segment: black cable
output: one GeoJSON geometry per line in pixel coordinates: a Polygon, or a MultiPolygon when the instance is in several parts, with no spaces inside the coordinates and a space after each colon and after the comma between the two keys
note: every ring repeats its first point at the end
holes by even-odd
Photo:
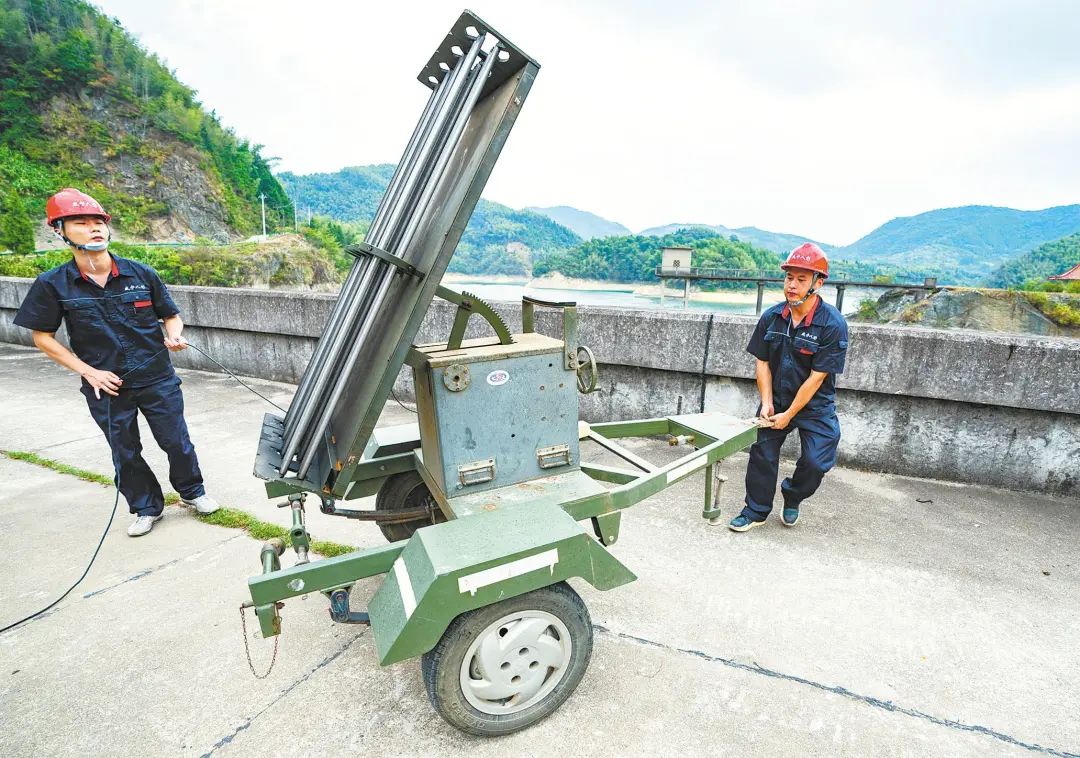
{"type": "Polygon", "coordinates": [[[391,387],[391,394],[394,400],[404,409],[412,413],[417,414],[418,412],[417,410],[407,407],[397,396],[395,391],[391,387]]]}
{"type": "MultiPolygon", "coordinates": [[[[88,564],[81,575],[65,592],[44,608],[22,619],[0,629],[0,634],[43,614],[55,606],[70,594],[84,579],[94,564],[115,517],[120,493],[119,486],[119,467],[116,462],[116,456],[112,443],[111,410],[111,398],[106,392],[108,438],[114,466],[114,484],[116,492],[111,512],[105,528],[88,564]]],[[[145,363],[122,375],[126,376],[141,367],[145,363]]]]}
{"type": "MultiPolygon", "coordinates": [[[[114,465],[114,483],[116,494],[108,521],[100,539],[82,575],[61,595],[45,607],[16,622],[0,628],[0,635],[47,612],[68,596],[85,578],[94,564],[115,517],[120,493],[119,485],[120,475],[112,442],[111,411],[111,397],[107,392],[105,396],[107,404],[107,434],[114,465]]],[[[221,368],[244,387],[284,413],[285,410],[249,386],[203,350],[190,343],[186,344],[195,349],[221,368]]],[[[165,348],[120,376],[121,380],[144,366],[169,349],[165,348]]]]}
{"type": "Polygon", "coordinates": [[[244,387],[283,413],[287,413],[287,411],[248,385],[223,365],[203,350],[188,341],[187,345],[195,349],[219,367],[244,387]]]}
{"type": "MultiPolygon", "coordinates": [[[[0,629],[0,635],[11,629],[47,612],[69,595],[84,579],[95,562],[101,547],[114,519],[117,508],[120,493],[118,468],[115,462],[115,453],[113,453],[114,469],[117,472],[113,482],[116,487],[116,494],[110,515],[107,524],[88,564],[80,577],[66,591],[50,604],[38,611],[22,619],[0,629]]],[[[108,415],[110,450],[112,450],[111,431],[111,402],[109,402],[107,413],[108,415]]]]}

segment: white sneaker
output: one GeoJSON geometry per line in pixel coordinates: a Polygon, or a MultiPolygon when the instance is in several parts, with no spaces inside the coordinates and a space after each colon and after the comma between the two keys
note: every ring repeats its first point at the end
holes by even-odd
{"type": "Polygon", "coordinates": [[[219,509],[220,505],[213,499],[209,496],[205,494],[192,499],[181,498],[181,502],[185,505],[190,507],[194,507],[197,512],[204,515],[213,513],[219,509]]]}
{"type": "Polygon", "coordinates": [[[148,534],[152,529],[155,522],[163,518],[163,513],[156,516],[144,515],[139,515],[136,519],[128,528],[127,532],[129,536],[134,537],[142,536],[148,534]]]}

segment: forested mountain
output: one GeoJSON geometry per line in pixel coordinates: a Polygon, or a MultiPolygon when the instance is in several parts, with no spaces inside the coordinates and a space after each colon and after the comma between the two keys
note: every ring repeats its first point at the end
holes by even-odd
{"type": "Polygon", "coordinates": [[[735,239],[780,254],[784,254],[806,242],[816,242],[827,254],[833,250],[834,246],[798,235],[767,231],[754,227],[731,228],[721,225],[693,224],[668,224],[643,230],[640,234],[646,236],[664,236],[688,228],[710,230],[713,234],[735,239]]]}
{"type": "MultiPolygon", "coordinates": [[[[448,270],[456,273],[526,276],[531,273],[534,260],[577,244],[582,240],[578,235],[547,217],[527,210],[517,210],[481,198],[464,233],[448,270]]],[[[342,221],[370,221],[393,173],[393,164],[350,167],[337,172],[305,175],[282,173],[279,178],[303,214],[308,210],[342,221]]]]}
{"type": "Polygon", "coordinates": [[[518,211],[497,203],[481,199],[477,205],[456,252],[448,268],[450,272],[515,275],[533,274],[536,261],[580,243],[581,239],[573,232],[548,218],[528,211],[518,211]]]}
{"type": "Polygon", "coordinates": [[[332,173],[319,173],[300,175],[290,172],[279,173],[277,177],[295,203],[300,213],[305,215],[309,211],[313,214],[329,217],[341,221],[371,221],[394,171],[394,164],[376,164],[370,165],[347,167],[332,173]]]}
{"type": "Polygon", "coordinates": [[[682,230],[663,236],[632,235],[617,237],[608,237],[587,241],[569,250],[551,255],[534,264],[534,275],[557,272],[569,277],[597,279],[623,282],[656,281],[655,269],[660,264],[663,246],[684,245],[693,247],[693,266],[698,267],[749,269],[777,269],[781,259],[775,253],[717,235],[709,229],[695,228],[682,230]]]}
{"type": "Polygon", "coordinates": [[[81,0],[0,0],[0,248],[25,252],[33,249],[36,241],[51,242],[42,223],[45,199],[62,186],[75,186],[91,193],[113,214],[119,237],[170,239],[204,236],[225,239],[258,231],[260,224],[260,193],[265,193],[270,227],[292,222],[292,206],[258,147],[236,136],[200,105],[193,90],[179,82],[160,59],[143,49],[119,22],[81,0]]]}
{"type": "Polygon", "coordinates": [[[1063,273],[1080,262],[1080,232],[1042,245],[1019,257],[1000,265],[989,278],[988,283],[990,287],[1005,288],[1022,287],[1026,282],[1046,280],[1051,276],[1063,273]]]}
{"type": "Polygon", "coordinates": [[[541,214],[570,229],[583,239],[587,240],[599,237],[627,235],[631,233],[629,229],[621,224],[610,221],[592,213],[568,206],[555,206],[553,207],[527,207],[526,210],[541,214]]]}
{"type": "MultiPolygon", "coordinates": [[[[656,282],[655,268],[660,264],[662,247],[681,245],[693,247],[693,267],[764,271],[770,276],[780,277],[783,255],[720,235],[706,227],[694,227],[659,236],[631,235],[590,240],[568,250],[547,256],[534,264],[534,275],[557,272],[569,277],[627,282],[656,282]]],[[[880,280],[902,282],[916,282],[934,274],[929,270],[899,268],[889,264],[853,261],[833,257],[830,262],[830,275],[858,281],[880,280]]],[[[703,284],[704,288],[737,288],[755,286],[749,283],[703,284]]]]}
{"type": "MultiPolygon", "coordinates": [[[[942,283],[977,284],[985,282],[997,266],[1008,260],[1025,254],[1040,245],[1080,230],[1080,204],[1033,211],[987,206],[970,206],[935,210],[909,217],[892,219],[849,246],[837,246],[816,242],[833,258],[914,274],[937,276],[942,283]]],[[[732,228],[720,225],[670,224],[645,230],[642,235],[667,235],[681,228],[704,229],[782,254],[810,239],[801,236],[764,231],[754,227],[732,228]]]]}
{"type": "Polygon", "coordinates": [[[1080,204],[1033,211],[987,206],[972,206],[935,210],[910,217],[893,219],[851,245],[836,250],[838,256],[867,261],[885,261],[901,266],[924,266],[955,265],[961,282],[973,283],[984,279],[1002,262],[1025,253],[1040,245],[1080,231],[1080,204]]]}

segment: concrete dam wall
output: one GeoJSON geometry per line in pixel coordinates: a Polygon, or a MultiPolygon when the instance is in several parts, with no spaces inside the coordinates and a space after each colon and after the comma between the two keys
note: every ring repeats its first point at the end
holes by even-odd
{"type": "MultiPolygon", "coordinates": [[[[837,406],[843,433],[840,464],[877,471],[1069,495],[1080,493],[1080,339],[858,324],[853,325],[845,373],[838,378],[837,406]]],[[[592,348],[600,365],[600,392],[581,397],[581,416],[588,421],[631,419],[712,409],[750,418],[758,407],[752,357],[744,351],[756,319],[751,316],[580,307],[580,342],[592,348]]],[[[170,286],[187,325],[184,335],[238,374],[294,383],[299,380],[334,301],[335,295],[257,290],[170,286]]],[[[31,345],[30,334],[11,322],[32,280],[0,277],[0,340],[31,345]]],[[[445,341],[454,317],[454,306],[436,300],[429,312],[416,342],[445,341]]],[[[175,365],[212,371],[220,370],[194,350],[173,355],[175,365]]],[[[537,330],[559,337],[562,323],[557,312],[540,310],[537,330]]],[[[520,306],[512,302],[494,304],[514,332],[520,329],[520,306]]],[[[412,378],[406,368],[398,381],[398,397],[411,397],[412,378]]],[[[491,331],[475,316],[467,336],[483,336],[491,331]]],[[[786,452],[797,454],[797,434],[791,434],[786,452]]]]}

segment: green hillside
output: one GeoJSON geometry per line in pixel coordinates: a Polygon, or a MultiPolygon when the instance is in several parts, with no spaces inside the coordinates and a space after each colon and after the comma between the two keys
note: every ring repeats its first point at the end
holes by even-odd
{"type": "MultiPolygon", "coordinates": [[[[747,269],[777,269],[781,259],[773,252],[754,247],[744,242],[736,242],[705,229],[684,229],[674,233],[662,236],[633,235],[595,239],[583,243],[569,250],[553,254],[535,262],[533,270],[535,275],[557,272],[569,277],[606,280],[620,282],[656,282],[655,268],[660,265],[663,246],[684,245],[694,248],[693,266],[700,267],[747,269]]],[[[724,282],[724,287],[753,286],[724,282]]]]}
{"type": "Polygon", "coordinates": [[[1018,288],[1029,282],[1039,282],[1047,279],[1051,276],[1063,273],[1080,262],[1080,232],[1042,245],[1019,257],[1000,265],[988,279],[988,286],[999,288],[1018,288]]]}
{"type": "Polygon", "coordinates": [[[662,236],[674,233],[681,229],[706,229],[717,235],[735,239],[782,255],[806,242],[815,242],[827,253],[832,252],[836,247],[798,235],[763,230],[756,227],[731,228],[721,225],[691,224],[668,224],[643,230],[640,234],[646,236],[662,236]]]}
{"type": "MultiPolygon", "coordinates": [[[[469,274],[527,276],[531,272],[534,260],[577,244],[581,241],[577,234],[544,216],[528,211],[515,210],[503,205],[482,199],[478,203],[448,269],[452,272],[469,274]]],[[[390,164],[348,167],[338,172],[304,175],[283,173],[278,177],[303,214],[309,209],[313,213],[348,222],[370,222],[395,168],[390,164]]]]}
{"type": "Polygon", "coordinates": [[[541,215],[527,211],[518,211],[497,203],[480,199],[448,268],[450,272],[472,274],[528,275],[533,272],[535,261],[581,242],[580,238],[570,230],[541,215]]]}
{"type": "MultiPolygon", "coordinates": [[[[765,271],[781,277],[780,264],[784,256],[730,237],[719,235],[706,227],[686,228],[661,236],[631,235],[590,240],[572,248],[547,256],[534,263],[533,273],[537,276],[555,272],[574,278],[607,280],[621,282],[656,282],[655,268],[660,264],[662,247],[683,244],[694,248],[693,267],[765,271]]],[[[887,264],[854,261],[834,258],[830,262],[830,271],[833,277],[842,277],[856,281],[917,282],[934,273],[928,270],[900,268],[887,264]]],[[[752,287],[752,284],[731,282],[710,284],[702,282],[703,289],[752,287]]]]}
{"type": "Polygon", "coordinates": [[[885,261],[901,266],[956,266],[960,283],[973,283],[989,276],[997,265],[1047,242],[1080,231],[1080,204],[1032,211],[986,206],[971,206],[936,210],[910,217],[894,219],[849,246],[837,250],[837,255],[852,259],[885,261]]]}
{"type": "Polygon", "coordinates": [[[374,216],[379,202],[394,172],[394,164],[371,165],[348,167],[336,172],[299,175],[289,172],[280,173],[276,176],[303,215],[309,210],[314,214],[325,216],[341,221],[370,221],[374,216]]]}
{"type": "Polygon", "coordinates": [[[35,248],[35,231],[42,240],[44,202],[48,195],[69,184],[89,191],[114,215],[117,232],[129,238],[189,238],[202,235],[227,238],[257,232],[260,223],[259,194],[265,192],[271,229],[292,219],[291,204],[258,147],[238,138],[200,105],[193,90],[179,82],[158,58],[144,50],[120,24],[81,0],[0,0],[0,236],[2,247],[25,252],[35,248]]]}
{"type": "MultiPolygon", "coordinates": [[[[835,260],[864,263],[868,270],[894,271],[904,280],[936,275],[942,284],[974,284],[988,281],[997,266],[1044,243],[1080,231],[1080,204],[1032,211],[986,206],[972,206],[935,210],[909,217],[892,219],[851,245],[840,247],[818,243],[835,260]]],[[[644,230],[641,235],[666,235],[684,228],[703,229],[781,254],[808,240],[802,236],[763,230],[753,227],[731,228],[720,225],[669,224],[644,230]]]]}

